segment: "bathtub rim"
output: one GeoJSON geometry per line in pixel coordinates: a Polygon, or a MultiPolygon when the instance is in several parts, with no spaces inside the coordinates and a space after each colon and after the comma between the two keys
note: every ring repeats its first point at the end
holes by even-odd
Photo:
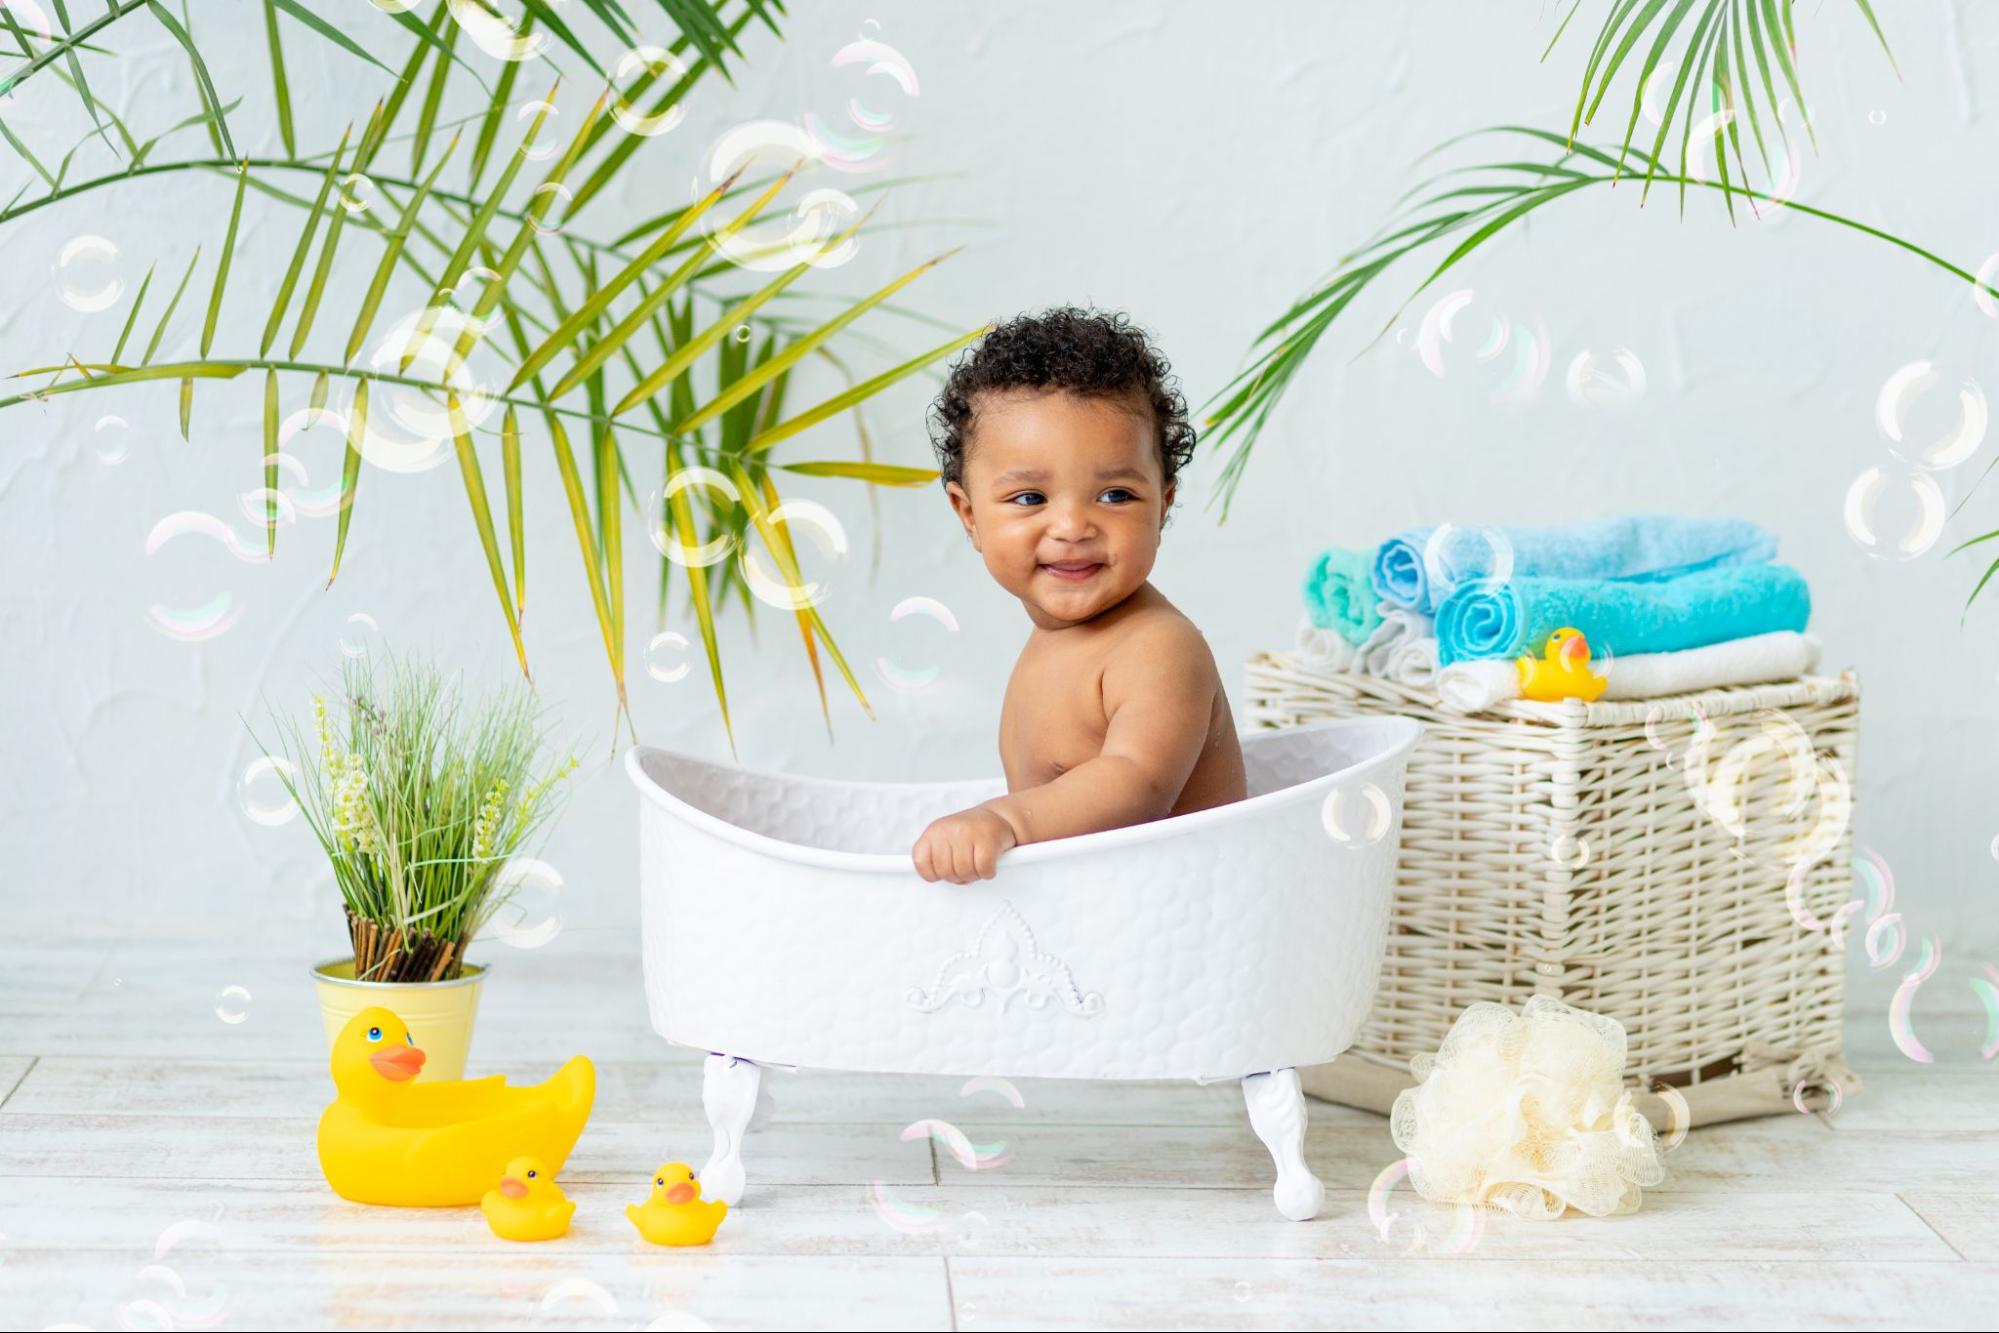
{"type": "MultiPolygon", "coordinates": [[[[1129,826],[1017,846],[1000,854],[999,867],[1062,860],[1130,845],[1158,841],[1219,824],[1242,820],[1313,796],[1370,769],[1394,765],[1407,757],[1425,730],[1420,722],[1404,716],[1326,719],[1300,725],[1238,732],[1239,744],[1321,731],[1377,729],[1401,735],[1386,747],[1346,767],[1237,802],[1129,826]]],[[[635,745],[627,751],[623,767],[642,795],[678,819],[756,854],[806,866],[857,873],[917,875],[907,852],[864,853],[812,847],[746,829],[696,807],[664,788],[644,769],[645,755],[657,753],[727,773],[818,787],[919,789],[964,786],[981,780],[976,778],[917,783],[842,780],[734,767],[656,746],[635,745]]]]}

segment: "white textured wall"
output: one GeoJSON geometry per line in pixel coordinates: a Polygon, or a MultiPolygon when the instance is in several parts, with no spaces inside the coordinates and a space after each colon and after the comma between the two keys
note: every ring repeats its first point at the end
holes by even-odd
{"type": "MultiPolygon", "coordinates": [[[[1432,291],[1475,290],[1463,327],[1545,321],[1554,371],[1534,402],[1493,404],[1497,377],[1462,352],[1441,380],[1393,342],[1348,361],[1416,277],[1394,278],[1323,351],[1274,419],[1226,526],[1203,506],[1220,460],[1198,460],[1157,570],[1157,584],[1204,629],[1234,688],[1244,656],[1291,639],[1300,571],[1322,543],[1365,544],[1415,522],[1541,521],[1633,509],[1740,512],[1768,524],[1812,583],[1830,666],[1857,667],[1866,689],[1858,838],[1890,859],[1914,933],[1991,940],[1999,596],[1958,617],[1978,568],[1947,548],[1999,521],[1999,490],[1975,494],[1934,551],[1909,563],[1872,559],[1844,530],[1841,498],[1862,468],[1891,461],[1874,420],[1875,392],[1893,369],[1923,357],[1994,392],[1999,329],[1954,281],[1899,250],[1801,216],[1731,229],[1704,198],[1677,222],[1671,195],[1622,189],[1550,208],[1432,291]],[[1624,347],[1643,359],[1648,391],[1618,409],[1577,405],[1561,383],[1575,354],[1624,347]]],[[[922,78],[894,154],[900,172],[952,174],[898,192],[857,259],[815,289],[858,294],[957,240],[971,247],[909,293],[909,303],[961,327],[1056,301],[1124,307],[1156,333],[1197,404],[1222,384],[1262,323],[1382,221],[1418,154],[1455,132],[1498,122],[1563,123],[1587,33],[1538,64],[1557,7],[1532,4],[929,4],[797,5],[784,42],[754,30],[740,87],[706,84],[686,124],[651,145],[623,192],[582,224],[593,234],[683,200],[699,151],[726,127],[753,117],[838,116],[846,90],[828,60],[872,18],[922,78]]],[[[229,938],[293,953],[338,946],[330,889],[301,822],[266,829],[240,813],[237,778],[254,753],[237,718],[304,702],[314,674],[336,670],[348,616],[368,613],[390,642],[499,677],[512,658],[451,465],[417,476],[365,473],[342,576],[325,591],[331,520],[285,529],[275,565],[239,563],[196,539],[144,554],[153,523],[181,509],[232,517],[257,476],[259,382],[202,386],[191,445],[177,438],[172,386],[70,398],[0,413],[0,834],[9,925],[74,938],[229,938]],[[206,643],[176,643],[147,624],[149,604],[195,605],[224,590],[245,610],[231,631],[206,643]],[[127,459],[106,465],[92,424],[109,412],[130,421],[127,459]]],[[[997,704],[1027,621],[988,581],[937,491],[881,493],[876,523],[857,485],[796,484],[837,511],[855,542],[845,561],[815,565],[834,590],[822,609],[869,686],[877,721],[836,688],[828,742],[792,625],[767,611],[754,641],[734,614],[725,634],[743,763],[872,779],[993,772],[997,704]],[[943,667],[936,687],[902,694],[874,677],[876,655],[943,667]],[[940,598],[962,622],[955,637],[886,612],[911,594],[940,598]]],[[[1892,7],[1886,19],[1904,77],[1897,83],[1851,5],[1802,6],[1797,22],[1821,150],[1805,160],[1799,199],[1877,223],[1973,267],[1998,248],[1999,9],[1966,4],[1892,7]]],[[[548,852],[567,877],[570,940],[608,940],[633,922],[634,797],[609,755],[612,697],[551,464],[531,445],[528,645],[545,698],[589,745],[578,798],[548,852]]],[[[83,232],[114,240],[127,297],[150,261],[174,275],[194,244],[219,245],[228,182],[177,177],[105,189],[6,227],[0,369],[107,354],[124,307],[86,316],[58,300],[57,253],[83,232]]],[[[245,0],[199,0],[197,24],[249,151],[276,150],[259,10],[245,0]]],[[[194,107],[185,64],[141,17],[90,64],[102,98],[155,127],[194,107]]],[[[703,671],[669,686],[646,675],[644,611],[632,618],[634,707],[645,740],[726,755],[703,671]]],[[[289,32],[303,144],[326,145],[378,90],[374,70],[289,32]]],[[[253,342],[298,215],[251,196],[218,352],[253,342]]],[[[69,92],[42,74],[6,114],[52,166],[84,121],[69,92]]],[[[924,465],[927,382],[910,383],[868,411],[883,458],[924,465]]],[[[377,245],[350,232],[347,284],[322,316],[321,345],[341,339],[377,245]]],[[[853,456],[852,428],[837,421],[784,448],[788,458],[853,456]]],[[[405,40],[359,0],[341,13],[394,61],[405,40]]],[[[206,267],[178,315],[172,344],[191,352],[206,294],[206,267]]],[[[322,433],[299,444],[316,486],[330,480],[339,445],[322,433]]],[[[936,335],[890,317],[872,328],[908,352],[936,335]]],[[[630,600],[648,606],[653,575],[634,536],[630,600]]],[[[1999,445],[1942,479],[1953,506],[1999,445]]],[[[26,167],[0,154],[0,198],[28,179],[26,167]]],[[[576,78],[560,99],[570,126],[589,94],[576,78]]],[[[112,169],[87,149],[74,174],[112,169]]]]}

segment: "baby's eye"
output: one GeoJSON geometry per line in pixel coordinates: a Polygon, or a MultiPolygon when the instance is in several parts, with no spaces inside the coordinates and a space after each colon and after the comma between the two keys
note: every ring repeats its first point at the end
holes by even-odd
{"type": "Polygon", "coordinates": [[[1110,488],[1102,494],[1113,499],[1136,499],[1134,493],[1127,489],[1119,487],[1120,488],[1110,488]]]}
{"type": "Polygon", "coordinates": [[[1010,504],[1023,501],[1034,503],[1040,503],[1044,497],[1038,492],[1029,491],[1020,493],[1008,498],[1005,503],[1010,504]]]}

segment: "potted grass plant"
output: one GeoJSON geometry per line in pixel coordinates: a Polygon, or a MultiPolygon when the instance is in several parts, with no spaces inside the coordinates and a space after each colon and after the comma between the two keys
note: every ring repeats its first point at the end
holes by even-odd
{"type": "Polygon", "coordinates": [[[461,1077],[485,967],[467,961],[467,948],[506,897],[505,866],[537,841],[560,805],[562,783],[579,761],[556,761],[545,741],[539,704],[523,682],[471,701],[433,664],[387,658],[380,666],[366,656],[344,662],[338,698],[314,697],[310,734],[294,720],[280,720],[278,751],[265,747],[330,863],[342,898],[352,953],[312,969],[330,1042],[353,1015],[374,1004],[386,1005],[422,1036],[428,1058],[421,1078],[461,1077]]]}

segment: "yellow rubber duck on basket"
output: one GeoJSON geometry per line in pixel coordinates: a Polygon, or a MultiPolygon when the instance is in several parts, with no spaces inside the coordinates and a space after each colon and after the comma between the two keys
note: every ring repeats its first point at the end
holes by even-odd
{"type": "Polygon", "coordinates": [[[1581,631],[1573,627],[1561,627],[1548,636],[1541,658],[1523,654],[1517,660],[1522,698],[1547,702],[1572,698],[1594,703],[1608,687],[1608,679],[1590,670],[1591,650],[1588,641],[1581,631]]]}

